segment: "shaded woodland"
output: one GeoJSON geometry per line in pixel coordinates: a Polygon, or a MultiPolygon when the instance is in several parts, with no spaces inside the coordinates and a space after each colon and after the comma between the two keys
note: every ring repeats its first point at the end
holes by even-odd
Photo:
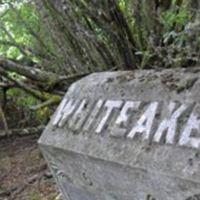
{"type": "Polygon", "coordinates": [[[0,0],[0,98],[1,102],[0,111],[0,126],[3,131],[3,135],[21,132],[26,134],[40,130],[47,121],[67,90],[70,84],[84,76],[96,71],[130,70],[140,69],[159,68],[198,67],[200,59],[200,4],[199,0],[77,0],[0,0]]]}

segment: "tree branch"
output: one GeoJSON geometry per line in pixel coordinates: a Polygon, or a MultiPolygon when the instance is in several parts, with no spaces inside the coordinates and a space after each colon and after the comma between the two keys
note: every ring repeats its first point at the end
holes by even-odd
{"type": "Polygon", "coordinates": [[[0,131],[0,139],[2,139],[8,136],[22,136],[35,134],[39,134],[44,130],[44,126],[40,126],[36,127],[32,127],[21,129],[10,129],[6,134],[5,131],[0,131]]]}
{"type": "Polygon", "coordinates": [[[59,76],[56,74],[50,72],[46,72],[38,69],[35,67],[24,66],[7,59],[1,58],[0,56],[0,67],[6,70],[10,71],[15,72],[28,78],[32,80],[37,81],[49,83],[55,83],[59,80],[59,76]]]}
{"type": "Polygon", "coordinates": [[[61,76],[57,74],[50,72],[46,72],[39,69],[35,67],[26,66],[19,64],[7,59],[3,58],[0,57],[0,68],[4,69],[5,71],[9,71],[16,72],[17,74],[25,76],[25,77],[34,81],[39,82],[38,85],[42,83],[45,84],[44,92],[45,91],[53,90],[55,85],[60,85],[63,90],[66,90],[66,86],[69,86],[70,84],[79,79],[89,74],[87,73],[81,74],[77,74],[66,76],[61,76]],[[65,86],[64,89],[62,85],[63,85],[65,86]]]}
{"type": "Polygon", "coordinates": [[[43,101],[47,101],[52,98],[54,98],[57,100],[53,100],[59,102],[61,100],[61,96],[55,95],[53,95],[49,93],[42,91],[37,90],[32,88],[26,84],[21,81],[15,79],[10,76],[9,76],[8,72],[4,69],[0,67],[0,74],[2,75],[12,82],[14,82],[17,86],[38,99],[42,100],[43,101]]]}

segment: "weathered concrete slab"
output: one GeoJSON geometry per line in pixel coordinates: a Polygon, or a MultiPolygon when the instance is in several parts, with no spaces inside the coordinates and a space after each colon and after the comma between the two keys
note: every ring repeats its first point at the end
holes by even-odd
{"type": "Polygon", "coordinates": [[[129,72],[110,72],[93,74],[73,84],[70,88],[39,141],[40,146],[50,166],[66,200],[185,200],[200,199],[200,78],[200,69],[181,69],[179,70],[167,70],[157,71],[153,70],[129,72]]]}

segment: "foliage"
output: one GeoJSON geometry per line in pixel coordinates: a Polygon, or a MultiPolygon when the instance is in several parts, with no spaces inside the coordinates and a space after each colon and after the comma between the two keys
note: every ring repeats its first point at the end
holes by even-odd
{"type": "Polygon", "coordinates": [[[27,24],[38,32],[39,30],[39,20],[38,15],[34,6],[33,3],[25,1],[19,1],[19,2],[12,5],[15,8],[13,9],[10,8],[8,3],[6,4],[4,3],[1,10],[1,22],[0,24],[2,29],[0,32],[0,43],[7,42],[13,43],[13,45],[6,44],[0,46],[0,55],[3,56],[13,59],[17,60],[22,59],[26,56],[34,57],[28,53],[24,53],[26,52],[25,48],[26,46],[32,48],[34,47],[35,42],[33,37],[30,33],[26,25],[27,24]],[[21,46],[22,51],[18,48],[15,46],[21,46]],[[24,20],[26,21],[22,21],[22,19],[24,20]]]}
{"type": "MultiPolygon", "coordinates": [[[[0,8],[0,57],[4,57],[8,59],[14,60],[24,65],[32,65],[37,64],[41,62],[41,57],[37,55],[41,54],[40,50],[38,50],[39,45],[37,38],[32,32],[39,33],[41,29],[40,17],[35,5],[32,1],[27,0],[9,1],[11,0],[6,1],[1,1],[0,8]]],[[[38,110],[37,112],[33,112],[30,107],[36,105],[41,102],[34,97],[19,89],[11,88],[7,91],[6,96],[7,112],[10,116],[8,120],[11,127],[20,127],[33,126],[42,123],[46,122],[51,113],[50,109],[46,108],[38,110]],[[16,123],[15,119],[18,115],[19,119],[18,123],[16,123]],[[13,117],[11,114],[10,113],[14,112],[15,114],[13,117]]],[[[9,76],[18,81],[26,81],[26,77],[23,76],[14,72],[9,72],[9,76]]]]}

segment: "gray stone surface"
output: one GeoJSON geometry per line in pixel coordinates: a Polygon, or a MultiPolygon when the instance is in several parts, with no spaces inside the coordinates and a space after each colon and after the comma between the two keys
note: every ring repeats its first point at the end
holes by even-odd
{"type": "Polygon", "coordinates": [[[200,91],[200,69],[179,69],[158,71],[154,70],[140,70],[132,72],[117,72],[95,73],[73,84],[70,88],[40,139],[39,144],[42,151],[66,200],[185,200],[200,199],[200,91]]]}

